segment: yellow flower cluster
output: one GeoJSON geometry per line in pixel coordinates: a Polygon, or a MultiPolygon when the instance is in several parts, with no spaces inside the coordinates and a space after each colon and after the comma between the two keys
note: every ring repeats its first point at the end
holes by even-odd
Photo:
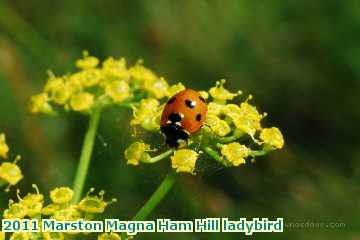
{"type": "MultiPolygon", "coordinates": [[[[17,164],[17,162],[22,158],[18,155],[15,159],[14,162],[2,162],[0,165],[0,186],[7,185],[6,191],[9,191],[10,187],[16,185],[23,177],[22,171],[21,170],[17,164]]],[[[6,137],[4,133],[0,133],[0,158],[7,159],[8,157],[9,148],[6,142],[6,137]]]]}
{"type": "MultiPolygon", "coordinates": [[[[220,80],[208,91],[200,91],[201,96],[208,100],[208,111],[205,122],[204,128],[206,135],[201,131],[193,136],[191,136],[192,146],[200,146],[204,147],[207,153],[225,166],[238,166],[245,163],[248,157],[254,158],[256,154],[259,150],[253,149],[246,145],[240,143],[240,138],[248,136],[258,148],[262,148],[261,153],[264,155],[269,151],[282,148],[284,143],[283,137],[279,129],[275,127],[269,128],[263,128],[260,121],[268,114],[260,113],[257,108],[249,103],[252,98],[251,94],[244,102],[237,104],[227,102],[242,94],[241,91],[234,93],[224,88],[225,80],[220,80]],[[214,146],[215,150],[207,146],[205,148],[203,142],[214,146]]],[[[165,105],[165,101],[162,101],[161,97],[169,97],[186,88],[180,83],[171,87],[171,94],[158,94],[157,98],[148,97],[141,100],[138,106],[133,106],[133,118],[130,123],[132,126],[137,125],[141,126],[143,129],[151,131],[159,131],[161,114],[165,105]]],[[[178,172],[195,173],[196,163],[200,152],[188,146],[175,151],[171,159],[171,165],[178,172]]],[[[150,145],[140,142],[135,142],[126,149],[125,156],[127,163],[135,166],[141,163],[151,163],[155,162],[148,153],[150,149],[150,145]]]]}
{"type": "MultiPolygon", "coordinates": [[[[128,66],[127,61],[123,58],[117,59],[110,57],[101,62],[95,57],[84,51],[83,58],[77,60],[75,64],[78,69],[75,73],[56,76],[50,72],[48,80],[44,87],[43,92],[31,98],[31,112],[36,113],[40,112],[47,113],[55,113],[62,108],[68,111],[74,111],[91,114],[94,109],[110,105],[116,105],[132,109],[132,118],[129,124],[134,127],[139,126],[148,131],[159,133],[161,115],[167,100],[180,91],[184,90],[185,86],[181,83],[170,85],[164,78],[157,75],[151,70],[143,66],[142,59],[132,66],[128,66]]],[[[194,173],[199,151],[193,147],[198,146],[207,154],[225,166],[238,166],[245,163],[246,158],[264,155],[270,151],[282,148],[284,144],[283,136],[277,127],[263,128],[261,121],[268,114],[259,112],[256,107],[249,103],[252,98],[251,94],[244,102],[234,103],[235,97],[242,95],[242,91],[232,92],[224,87],[225,79],[216,82],[215,86],[206,91],[199,91],[202,97],[208,101],[208,110],[204,126],[204,130],[192,135],[188,145],[184,144],[175,152],[171,158],[172,167],[178,172],[194,173]],[[242,144],[241,140],[246,137],[250,138],[251,143],[242,144]]],[[[137,166],[141,163],[153,163],[172,155],[168,152],[152,158],[149,154],[150,146],[141,140],[130,145],[125,152],[125,158],[128,164],[137,166]]],[[[0,136],[0,155],[6,156],[7,152],[6,147],[2,142],[0,136]]]]}
{"type": "MultiPolygon", "coordinates": [[[[62,108],[68,111],[73,111],[85,113],[90,113],[95,108],[115,104],[127,103],[131,104],[134,100],[134,96],[143,96],[149,98],[159,99],[167,97],[184,88],[181,84],[179,85],[169,86],[167,82],[164,78],[158,76],[149,69],[143,66],[142,61],[138,61],[134,66],[128,67],[125,58],[116,59],[109,57],[100,64],[100,60],[93,56],[89,56],[88,52],[84,52],[83,58],[77,60],[75,65],[78,69],[77,72],[60,76],[55,76],[51,71],[42,92],[36,95],[31,97],[30,110],[33,113],[42,113],[53,114],[62,108]]],[[[135,125],[143,123],[140,119],[132,123],[135,125]]]]}
{"type": "MultiPolygon", "coordinates": [[[[100,191],[98,195],[90,195],[94,191],[93,187],[88,193],[80,202],[76,203],[71,202],[73,198],[74,194],[73,190],[68,187],[62,187],[56,188],[50,191],[50,195],[51,203],[45,206],[44,203],[44,195],[40,193],[39,189],[33,183],[34,193],[29,193],[22,198],[18,190],[17,201],[11,200],[10,199],[8,208],[3,213],[3,219],[22,219],[27,218],[31,219],[52,218],[61,221],[84,219],[89,220],[93,219],[95,214],[103,213],[108,205],[117,200],[113,199],[107,203],[104,199],[104,191],[100,191]]],[[[45,239],[43,240],[52,239],[65,239],[65,234],[61,233],[13,233],[10,239],[45,239]],[[36,238],[31,238],[36,236],[36,238]]]]}

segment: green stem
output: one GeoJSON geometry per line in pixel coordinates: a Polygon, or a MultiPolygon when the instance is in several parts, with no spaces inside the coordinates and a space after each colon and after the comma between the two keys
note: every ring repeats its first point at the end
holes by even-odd
{"type": "Polygon", "coordinates": [[[146,163],[155,163],[173,154],[174,150],[173,149],[169,149],[171,150],[166,151],[163,153],[157,156],[142,160],[141,162],[146,163]]]}
{"type": "Polygon", "coordinates": [[[80,160],[73,185],[73,189],[75,194],[73,202],[77,203],[81,199],[82,193],[86,178],[91,158],[97,129],[99,124],[101,113],[101,108],[97,108],[91,115],[88,127],[83,144],[82,149],[80,160]]]}
{"type": "Polygon", "coordinates": [[[132,220],[135,221],[141,221],[146,220],[149,215],[155,208],[166,195],[173,186],[175,182],[176,178],[176,173],[173,169],[165,178],[157,189],[152,195],[150,198],[143,206],[133,218],[132,220]]]}
{"type": "Polygon", "coordinates": [[[201,149],[211,157],[215,160],[222,164],[222,165],[227,166],[228,166],[228,165],[224,160],[218,153],[219,152],[217,152],[210,147],[206,145],[201,145],[201,149]]]}
{"type": "Polygon", "coordinates": [[[252,157],[263,156],[267,154],[267,151],[265,150],[252,150],[250,153],[250,154],[252,157]]]}

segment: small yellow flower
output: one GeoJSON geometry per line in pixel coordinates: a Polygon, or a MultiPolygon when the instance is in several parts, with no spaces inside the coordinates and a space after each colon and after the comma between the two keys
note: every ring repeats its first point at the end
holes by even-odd
{"type": "Polygon", "coordinates": [[[46,240],[64,240],[65,238],[64,239],[64,234],[59,232],[43,232],[42,235],[43,239],[46,240]]]}
{"type": "Polygon", "coordinates": [[[74,194],[73,190],[68,187],[58,187],[60,188],[56,188],[51,191],[50,192],[50,197],[53,203],[58,204],[62,204],[67,203],[71,201],[74,195],[74,194]]]}
{"type": "Polygon", "coordinates": [[[45,93],[40,93],[42,94],[38,94],[31,97],[30,109],[31,113],[41,113],[39,112],[46,113],[52,113],[53,111],[52,107],[51,106],[48,101],[49,99],[47,94],[45,93]]]}
{"type": "Polygon", "coordinates": [[[162,111],[164,106],[159,106],[159,101],[156,99],[151,98],[149,99],[142,99],[140,102],[140,107],[138,108],[134,107],[133,114],[133,118],[130,123],[131,126],[137,125],[141,125],[143,128],[150,131],[154,130],[158,130],[160,127],[160,119],[162,111]]]}
{"type": "Polygon", "coordinates": [[[137,166],[146,153],[146,151],[150,150],[150,146],[149,145],[142,142],[133,142],[125,151],[125,159],[127,160],[127,164],[137,166]]]}
{"type": "Polygon", "coordinates": [[[142,83],[150,81],[154,81],[154,80],[158,79],[158,78],[155,73],[154,73],[149,69],[145,67],[142,65],[142,61],[138,61],[134,67],[129,68],[129,74],[133,81],[137,82],[142,83]]]}
{"type": "Polygon", "coordinates": [[[81,212],[76,209],[75,206],[69,206],[65,208],[60,208],[59,210],[55,211],[53,215],[51,216],[55,219],[59,221],[63,221],[76,220],[82,218],[82,216],[81,212]]]}
{"type": "Polygon", "coordinates": [[[27,214],[27,207],[20,203],[14,203],[11,199],[9,203],[9,208],[4,211],[3,216],[4,219],[16,219],[14,218],[23,219],[27,214]]]}
{"type": "Polygon", "coordinates": [[[66,81],[66,86],[69,92],[70,91],[72,94],[83,91],[83,84],[85,80],[84,79],[84,75],[82,71],[80,71],[64,77],[66,81]]]}
{"type": "Polygon", "coordinates": [[[114,233],[104,233],[98,236],[98,240],[121,240],[121,238],[118,234],[114,233]]]}
{"type": "Polygon", "coordinates": [[[225,145],[222,146],[221,151],[222,155],[226,158],[227,162],[233,166],[238,166],[242,164],[245,164],[245,159],[250,153],[250,149],[249,149],[244,145],[239,144],[241,143],[236,142],[232,142],[232,143],[225,145]]]}
{"type": "Polygon", "coordinates": [[[261,130],[261,122],[260,124],[261,119],[265,117],[267,113],[261,114],[260,114],[257,110],[255,106],[253,106],[246,102],[242,102],[239,108],[236,104],[230,104],[226,105],[225,114],[231,118],[235,126],[239,129],[248,134],[253,138],[257,130],[261,130]]]}
{"type": "Polygon", "coordinates": [[[228,123],[224,120],[220,120],[218,124],[213,127],[213,130],[218,136],[223,137],[227,135],[231,132],[231,128],[228,123]]]}
{"type": "Polygon", "coordinates": [[[101,70],[97,69],[87,69],[80,72],[83,75],[81,79],[82,80],[81,82],[83,86],[88,87],[92,87],[100,83],[103,78],[103,76],[101,70]]]}
{"type": "Polygon", "coordinates": [[[84,69],[95,68],[99,63],[99,59],[93,56],[89,56],[89,53],[86,51],[84,51],[83,54],[83,58],[76,61],[76,67],[81,68],[79,69],[84,69]]]}
{"type": "Polygon", "coordinates": [[[71,106],[73,110],[78,111],[85,111],[90,110],[94,103],[94,95],[93,95],[89,93],[83,92],[76,95],[72,96],[70,103],[71,106]]]}
{"type": "Polygon", "coordinates": [[[179,92],[185,90],[185,86],[180,82],[180,83],[173,85],[168,88],[167,95],[168,97],[172,97],[173,96],[179,92]]]}
{"type": "Polygon", "coordinates": [[[10,240],[27,240],[31,239],[29,237],[29,233],[21,232],[16,232],[12,234],[10,238],[10,240]]]}
{"type": "Polygon", "coordinates": [[[47,93],[51,92],[57,89],[64,84],[64,79],[60,77],[55,77],[53,73],[49,72],[50,76],[47,82],[44,87],[44,91],[47,93]]]}
{"type": "Polygon", "coordinates": [[[164,78],[156,78],[149,81],[145,81],[144,84],[144,89],[151,93],[155,98],[160,99],[168,95],[168,88],[169,88],[168,84],[164,78]]]}
{"type": "Polygon", "coordinates": [[[209,130],[213,131],[215,134],[221,137],[223,137],[230,133],[231,132],[231,128],[228,123],[224,120],[221,119],[217,116],[213,114],[207,114],[205,122],[210,128],[209,130]]]}
{"type": "Polygon", "coordinates": [[[22,173],[19,167],[14,163],[5,162],[0,165],[0,179],[2,179],[6,181],[9,185],[16,185],[23,177],[22,173]]]}
{"type": "Polygon", "coordinates": [[[5,232],[0,231],[0,240],[5,240],[5,232]]]}
{"type": "Polygon", "coordinates": [[[200,96],[204,98],[204,99],[208,99],[209,97],[209,93],[205,91],[199,91],[200,96]]]}
{"type": "Polygon", "coordinates": [[[27,203],[22,203],[26,206],[27,212],[27,216],[31,217],[36,216],[41,213],[43,205],[43,202],[25,202],[27,203]]]}
{"type": "Polygon", "coordinates": [[[106,77],[110,79],[127,80],[129,75],[128,71],[126,67],[126,60],[123,58],[117,60],[111,57],[108,58],[108,59],[103,62],[103,66],[102,70],[106,77]]]}
{"type": "Polygon", "coordinates": [[[4,133],[1,133],[0,136],[0,157],[4,158],[5,160],[8,156],[9,148],[6,142],[6,137],[4,133]]]}
{"type": "Polygon", "coordinates": [[[217,82],[216,81],[216,86],[210,89],[209,92],[212,97],[217,101],[224,103],[228,100],[232,100],[235,97],[241,94],[240,90],[238,93],[232,93],[223,87],[226,81],[223,79],[217,82]]]}
{"type": "Polygon", "coordinates": [[[108,202],[104,201],[103,197],[105,193],[105,191],[100,191],[98,196],[90,196],[90,193],[94,192],[95,189],[93,187],[88,193],[86,197],[83,198],[77,206],[78,209],[86,213],[103,213],[106,207],[111,203],[116,202],[116,199],[112,199],[112,201],[108,202]]]}
{"type": "Polygon", "coordinates": [[[177,150],[171,158],[172,164],[172,168],[176,169],[176,172],[184,172],[192,174],[194,174],[195,167],[197,159],[199,154],[196,152],[192,150],[188,149],[180,149],[182,150],[177,150]]]}
{"type": "Polygon", "coordinates": [[[208,114],[219,115],[224,111],[225,107],[225,105],[214,102],[210,102],[208,105],[208,114]]]}
{"type": "Polygon", "coordinates": [[[283,135],[279,129],[275,127],[271,127],[273,128],[263,128],[260,134],[260,138],[264,143],[269,145],[278,149],[280,149],[283,147],[284,143],[283,135]]]}
{"type": "Polygon", "coordinates": [[[106,84],[105,89],[105,93],[109,96],[111,97],[114,102],[121,102],[123,101],[130,96],[130,88],[127,82],[123,80],[121,81],[116,80],[106,84]]]}
{"type": "Polygon", "coordinates": [[[48,205],[43,208],[42,209],[41,213],[44,215],[53,215],[53,214],[61,209],[61,206],[59,205],[54,204],[50,204],[48,205]]]}
{"type": "Polygon", "coordinates": [[[21,200],[24,202],[42,202],[44,199],[44,195],[40,193],[38,187],[34,184],[32,184],[32,187],[35,189],[36,193],[29,193],[21,200]]]}
{"type": "Polygon", "coordinates": [[[73,90],[70,84],[62,79],[58,78],[52,78],[54,79],[50,79],[45,87],[45,91],[50,95],[51,100],[52,100],[56,103],[62,105],[64,105],[71,96],[73,92],[73,90]]]}
{"type": "Polygon", "coordinates": [[[31,217],[36,216],[40,214],[42,210],[44,201],[44,196],[41,194],[40,194],[38,189],[36,185],[34,184],[33,183],[33,188],[35,188],[36,192],[37,193],[28,193],[22,200],[19,194],[19,189],[17,193],[17,194],[21,204],[25,207],[27,212],[27,216],[31,217]]]}

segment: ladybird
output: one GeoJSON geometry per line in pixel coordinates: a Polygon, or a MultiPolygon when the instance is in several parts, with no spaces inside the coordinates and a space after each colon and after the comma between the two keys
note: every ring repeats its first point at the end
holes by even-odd
{"type": "Polygon", "coordinates": [[[186,89],[179,92],[169,99],[162,113],[160,125],[161,127],[161,132],[165,135],[166,139],[166,143],[171,147],[178,148],[180,144],[187,141],[190,135],[198,131],[203,125],[208,108],[205,100],[197,91],[190,89],[186,89]]]}

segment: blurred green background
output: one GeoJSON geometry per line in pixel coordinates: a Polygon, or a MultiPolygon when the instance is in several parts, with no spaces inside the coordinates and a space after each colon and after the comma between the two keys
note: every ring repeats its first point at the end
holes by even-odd
{"type": "MultiPolygon", "coordinates": [[[[193,89],[208,89],[220,78],[228,79],[227,87],[232,90],[241,89],[246,94],[254,94],[254,103],[259,110],[270,113],[265,122],[266,126],[278,125],[286,140],[285,148],[244,167],[225,169],[208,160],[197,176],[181,175],[175,187],[150,218],[191,219],[210,216],[235,218],[244,217],[284,217],[286,223],[313,222],[342,223],[346,226],[314,228],[288,227],[283,234],[254,234],[255,239],[360,239],[360,151],[358,139],[360,114],[360,0],[339,1],[333,0],[285,0],[169,1],[121,1],[117,0],[91,1],[52,0],[6,1],[0,3],[0,131],[6,132],[12,156],[18,153],[24,155],[21,164],[26,177],[18,186],[24,192],[30,191],[31,183],[37,183],[43,192],[62,185],[71,185],[76,168],[87,119],[77,114],[65,114],[60,117],[32,116],[27,111],[29,97],[40,91],[46,77],[46,70],[50,68],[59,75],[74,70],[74,62],[85,48],[103,60],[106,56],[125,57],[132,63],[142,57],[146,65],[173,83],[180,81],[193,89]]],[[[107,216],[129,220],[156,188],[171,167],[168,161],[151,166],[129,167],[123,159],[123,151],[131,140],[131,131],[122,127],[128,124],[130,114],[127,110],[109,109],[103,115],[90,170],[87,185],[106,190],[108,197],[116,197],[120,201],[107,209],[107,216]]],[[[171,234],[140,234],[137,239],[243,239],[243,234],[171,234]]],[[[6,207],[8,195],[0,193],[1,208],[6,207]]]]}

